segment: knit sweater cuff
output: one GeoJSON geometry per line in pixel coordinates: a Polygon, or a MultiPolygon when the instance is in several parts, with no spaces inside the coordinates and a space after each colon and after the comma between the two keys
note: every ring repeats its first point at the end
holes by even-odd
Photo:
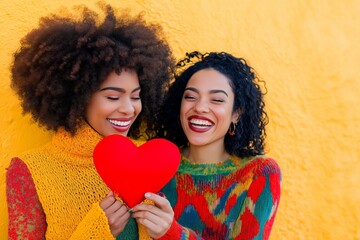
{"type": "Polygon", "coordinates": [[[75,231],[72,235],[70,239],[99,239],[114,240],[115,238],[111,233],[107,218],[104,212],[100,207],[99,203],[94,203],[91,209],[77,227],[75,231]]]}
{"type": "Polygon", "coordinates": [[[159,240],[166,240],[181,239],[182,231],[182,227],[174,218],[172,222],[172,223],[169,229],[168,230],[162,237],[156,239],[159,240]]]}

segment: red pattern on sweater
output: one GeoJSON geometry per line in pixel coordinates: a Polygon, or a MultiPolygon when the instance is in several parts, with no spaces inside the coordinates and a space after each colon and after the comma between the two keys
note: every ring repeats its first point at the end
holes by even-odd
{"type": "Polygon", "coordinates": [[[226,204],[225,209],[225,213],[228,214],[229,214],[230,210],[232,209],[236,202],[237,198],[236,194],[235,196],[234,194],[233,196],[229,198],[228,202],[226,204]]]}
{"type": "Polygon", "coordinates": [[[244,213],[241,215],[240,220],[247,223],[246,225],[249,226],[253,226],[250,228],[242,229],[241,233],[234,239],[238,240],[251,239],[258,234],[260,228],[259,223],[255,216],[248,210],[250,209],[246,209],[244,213]]]}
{"type": "Polygon", "coordinates": [[[249,189],[247,194],[251,199],[254,203],[255,202],[259,199],[258,198],[262,192],[266,183],[266,180],[264,176],[260,176],[255,179],[254,180],[249,189]]]}
{"type": "Polygon", "coordinates": [[[179,196],[192,196],[188,198],[184,197],[174,208],[174,212],[176,216],[180,216],[181,214],[188,205],[193,203],[194,202],[198,203],[196,204],[198,205],[193,207],[198,208],[199,208],[198,215],[199,213],[201,219],[204,219],[205,223],[205,225],[209,225],[213,227],[213,228],[220,229],[222,224],[218,222],[212,214],[204,209],[198,207],[201,206],[207,206],[208,204],[207,200],[206,200],[205,196],[196,194],[196,186],[193,182],[193,180],[190,176],[186,175],[179,177],[178,181],[178,185],[183,186],[185,186],[183,188],[179,188],[178,191],[179,196]]]}
{"type": "Polygon", "coordinates": [[[183,226],[178,223],[172,224],[167,234],[160,238],[161,240],[186,239],[255,239],[259,240],[268,239],[273,224],[280,198],[280,190],[281,172],[276,162],[272,158],[259,157],[249,160],[244,166],[239,159],[232,159],[231,161],[219,166],[211,165],[205,166],[193,164],[186,160],[182,160],[178,173],[174,176],[174,181],[167,186],[163,191],[174,206],[174,222],[179,221],[183,226]],[[176,233],[176,236],[182,235],[180,239],[170,233],[176,233]]]}
{"type": "Polygon", "coordinates": [[[45,215],[40,202],[30,173],[26,165],[18,158],[13,158],[6,172],[6,187],[7,189],[6,194],[8,206],[8,225],[9,223],[8,234],[9,239],[43,239],[47,228],[45,215]]]}

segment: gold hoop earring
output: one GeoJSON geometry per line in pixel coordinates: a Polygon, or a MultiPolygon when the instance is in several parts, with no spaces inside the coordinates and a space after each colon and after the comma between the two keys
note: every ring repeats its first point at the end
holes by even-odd
{"type": "Polygon", "coordinates": [[[236,127],[236,123],[231,122],[228,132],[230,136],[234,136],[235,135],[236,127]]]}

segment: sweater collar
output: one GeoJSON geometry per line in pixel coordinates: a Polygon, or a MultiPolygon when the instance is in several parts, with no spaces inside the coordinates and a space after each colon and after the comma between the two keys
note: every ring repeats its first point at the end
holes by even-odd
{"type": "Polygon", "coordinates": [[[92,156],[93,158],[93,151],[96,145],[103,137],[99,134],[92,128],[86,123],[83,123],[81,127],[76,131],[75,135],[70,135],[72,134],[62,128],[57,131],[54,136],[52,140],[51,145],[56,148],[59,152],[66,153],[72,155],[70,161],[74,163],[79,160],[78,164],[82,165],[83,164],[87,165],[93,163],[92,156]]]}
{"type": "Polygon", "coordinates": [[[237,170],[242,167],[249,163],[252,158],[253,157],[245,158],[240,158],[235,156],[231,156],[226,160],[222,162],[216,163],[194,163],[192,162],[187,158],[183,155],[181,157],[181,163],[178,171],[181,173],[186,173],[196,175],[206,175],[227,174],[237,170]]]}

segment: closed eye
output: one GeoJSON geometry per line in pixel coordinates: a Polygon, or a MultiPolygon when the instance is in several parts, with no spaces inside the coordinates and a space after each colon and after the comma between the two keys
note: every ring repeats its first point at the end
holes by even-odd
{"type": "Polygon", "coordinates": [[[192,101],[190,100],[194,100],[197,99],[193,96],[184,96],[184,99],[188,100],[192,101]]]}
{"type": "Polygon", "coordinates": [[[114,101],[118,100],[120,98],[116,96],[108,96],[107,99],[114,101]]]}

